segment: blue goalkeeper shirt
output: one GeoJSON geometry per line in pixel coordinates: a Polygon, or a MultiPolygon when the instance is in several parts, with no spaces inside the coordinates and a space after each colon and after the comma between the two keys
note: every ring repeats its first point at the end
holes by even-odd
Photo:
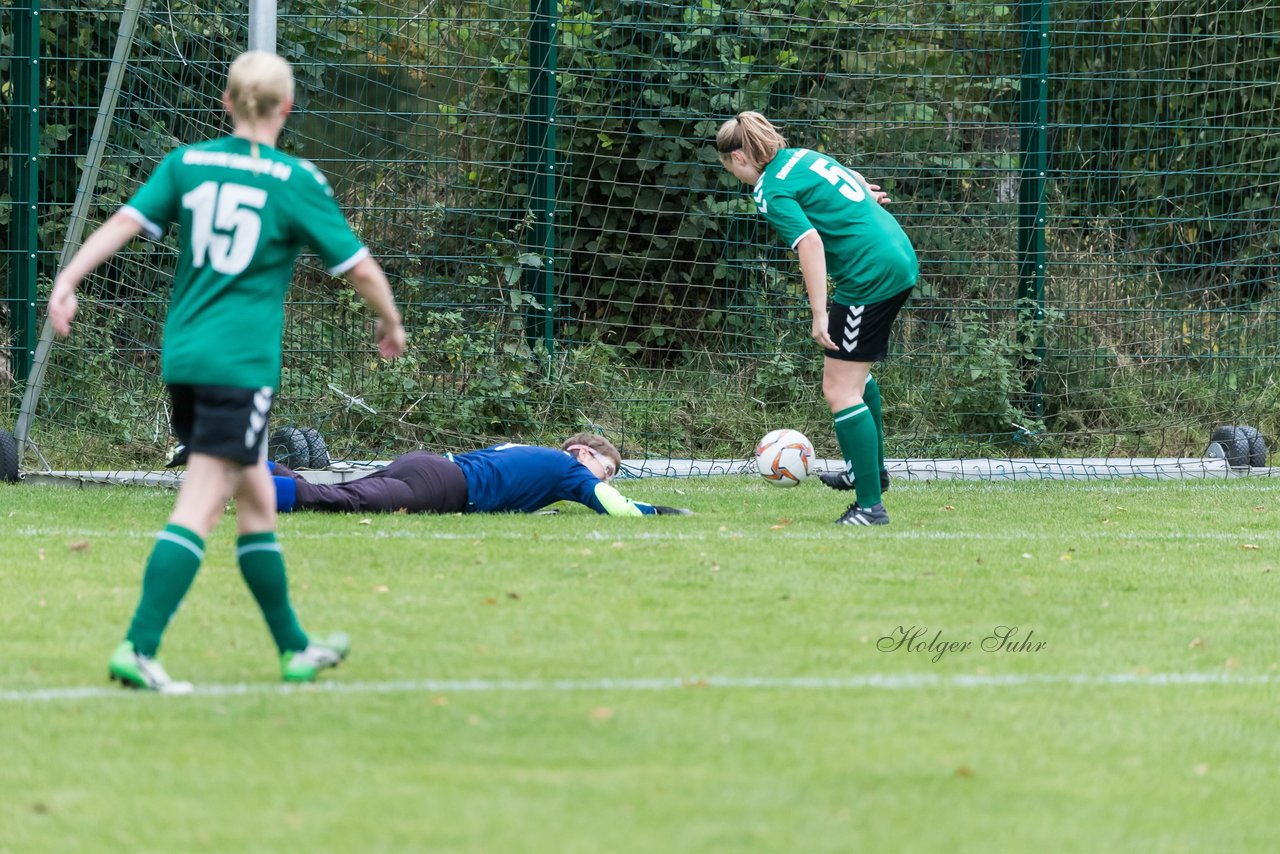
{"type": "Polygon", "coordinates": [[[507,443],[469,452],[449,456],[465,474],[468,491],[468,512],[532,512],[562,500],[580,503],[604,515],[653,515],[656,511],[652,505],[627,499],[567,452],[549,448],[507,443]]]}

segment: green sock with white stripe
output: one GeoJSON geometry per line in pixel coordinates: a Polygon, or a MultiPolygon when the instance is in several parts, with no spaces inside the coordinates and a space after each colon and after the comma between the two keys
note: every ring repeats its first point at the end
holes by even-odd
{"type": "Polygon", "coordinates": [[[141,596],[126,637],[133,645],[136,652],[149,657],[155,657],[163,633],[193,582],[204,556],[204,540],[195,533],[179,525],[170,524],[158,535],[144,572],[141,596]]]}
{"type": "Polygon", "coordinates": [[[282,553],[273,531],[241,535],[237,541],[237,556],[242,576],[261,609],[274,640],[280,652],[293,652],[305,649],[310,641],[298,621],[289,599],[286,573],[282,553]]]}
{"type": "Polygon", "coordinates": [[[833,417],[836,436],[844,459],[854,479],[857,501],[861,507],[869,508],[881,502],[881,491],[879,473],[878,439],[873,416],[864,403],[836,412],[833,417]]]}
{"type": "Polygon", "coordinates": [[[885,468],[884,453],[884,433],[883,426],[881,396],[878,384],[872,376],[868,375],[864,389],[863,399],[871,414],[876,427],[878,460],[880,470],[885,468]]]}

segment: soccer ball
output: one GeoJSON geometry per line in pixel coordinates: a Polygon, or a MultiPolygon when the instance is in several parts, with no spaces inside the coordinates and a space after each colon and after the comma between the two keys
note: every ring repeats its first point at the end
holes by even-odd
{"type": "Polygon", "coordinates": [[[791,429],[780,429],[769,432],[757,445],[755,451],[755,461],[760,474],[771,483],[784,487],[793,487],[806,479],[814,453],[813,446],[804,434],[791,429]]]}

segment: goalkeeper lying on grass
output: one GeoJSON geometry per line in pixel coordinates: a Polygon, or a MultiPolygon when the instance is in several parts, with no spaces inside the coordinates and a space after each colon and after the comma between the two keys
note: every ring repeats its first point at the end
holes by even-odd
{"type": "Polygon", "coordinates": [[[363,478],[335,485],[312,484],[279,463],[272,463],[279,512],[306,509],[331,512],[396,512],[403,510],[412,513],[508,512],[533,512],[562,500],[578,502],[601,514],[618,516],[661,515],[688,515],[691,511],[629,500],[607,482],[620,470],[620,452],[607,440],[595,434],[580,433],[569,438],[557,449],[508,443],[466,453],[442,456],[424,451],[410,452],[363,478]]]}

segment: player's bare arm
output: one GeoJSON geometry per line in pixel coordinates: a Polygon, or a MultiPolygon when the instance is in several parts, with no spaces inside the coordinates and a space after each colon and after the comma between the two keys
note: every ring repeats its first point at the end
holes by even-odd
{"type": "Polygon", "coordinates": [[[882,206],[888,204],[892,201],[888,194],[882,190],[881,185],[872,183],[859,172],[855,170],[851,170],[853,175],[866,186],[871,193],[873,199],[882,206]]]}
{"type": "Polygon", "coordinates": [[[815,230],[802,238],[796,246],[797,253],[813,316],[811,335],[820,346],[827,349],[834,349],[836,344],[831,340],[828,327],[827,292],[827,266],[823,241],[815,230]]]}
{"type": "Polygon", "coordinates": [[[57,334],[62,337],[69,335],[71,322],[74,318],[78,307],[76,290],[80,282],[95,269],[122,248],[142,231],[142,225],[138,220],[122,212],[118,212],[92,234],[63,270],[57,274],[48,307],[49,317],[57,334]]]}
{"type": "Polygon", "coordinates": [[[406,340],[400,314],[396,308],[389,284],[378,262],[367,255],[350,270],[346,274],[354,289],[365,300],[378,316],[375,332],[375,339],[382,357],[395,358],[405,353],[406,340]]]}

